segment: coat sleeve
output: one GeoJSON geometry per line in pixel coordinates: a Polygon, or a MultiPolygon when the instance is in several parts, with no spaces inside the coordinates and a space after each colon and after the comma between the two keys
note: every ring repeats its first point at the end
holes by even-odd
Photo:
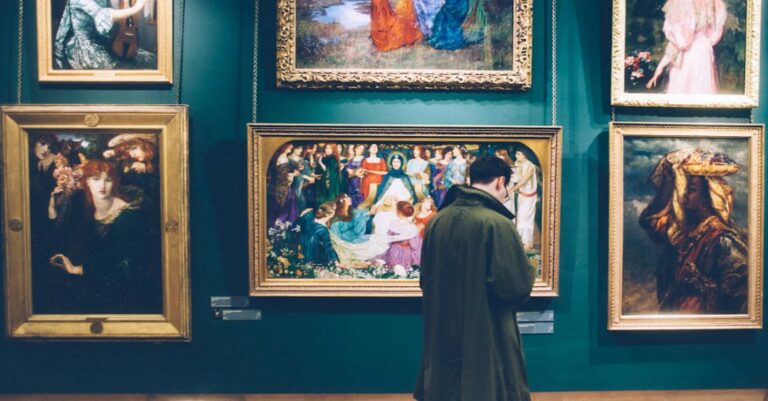
{"type": "Polygon", "coordinates": [[[511,304],[516,307],[526,302],[530,296],[535,278],[534,270],[528,261],[519,236],[510,222],[506,224],[497,223],[492,225],[486,241],[487,268],[486,273],[486,281],[490,292],[498,298],[511,304]]]}

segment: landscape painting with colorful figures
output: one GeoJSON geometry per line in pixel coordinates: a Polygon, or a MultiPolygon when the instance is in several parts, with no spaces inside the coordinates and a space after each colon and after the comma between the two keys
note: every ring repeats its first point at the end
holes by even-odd
{"type": "Polygon", "coordinates": [[[426,69],[449,70],[511,70],[513,66],[513,31],[515,0],[296,0],[296,67],[311,69],[426,69]]]}
{"type": "Polygon", "coordinates": [[[413,143],[292,140],[281,144],[269,158],[266,181],[266,275],[271,278],[314,279],[417,279],[425,227],[445,200],[446,193],[452,186],[468,184],[469,165],[479,156],[494,155],[508,162],[513,172],[508,188],[509,198],[504,204],[517,216],[514,223],[521,237],[531,264],[537,267],[540,277],[542,262],[542,169],[541,150],[535,145],[543,145],[545,141],[511,141],[496,143],[413,143]]]}

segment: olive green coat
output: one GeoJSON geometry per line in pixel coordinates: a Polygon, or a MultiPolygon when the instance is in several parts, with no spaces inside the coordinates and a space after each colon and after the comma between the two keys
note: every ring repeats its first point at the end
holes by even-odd
{"type": "Polygon", "coordinates": [[[529,390],[515,312],[529,297],[535,277],[512,221],[513,216],[500,202],[484,191],[464,186],[454,186],[448,193],[441,209],[427,226],[422,253],[421,276],[420,284],[423,291],[424,341],[422,364],[414,396],[420,401],[530,401],[529,390]]]}

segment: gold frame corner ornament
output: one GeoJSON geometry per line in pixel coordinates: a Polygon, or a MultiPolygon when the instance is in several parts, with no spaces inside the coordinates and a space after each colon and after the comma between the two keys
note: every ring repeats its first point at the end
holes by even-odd
{"type": "Polygon", "coordinates": [[[562,128],[558,126],[534,127],[518,126],[447,126],[359,125],[251,124],[247,125],[248,150],[248,164],[249,286],[251,296],[285,296],[292,297],[313,296],[336,297],[417,297],[421,296],[418,280],[376,280],[348,279],[329,280],[311,279],[282,279],[269,277],[263,251],[266,247],[265,227],[260,226],[266,217],[266,180],[264,179],[271,155],[264,152],[275,151],[275,143],[283,143],[293,140],[342,140],[369,143],[376,141],[391,142],[399,141],[416,144],[440,142],[474,142],[489,143],[531,139],[545,141],[547,169],[542,181],[542,247],[542,277],[536,280],[532,293],[533,297],[558,297],[559,273],[559,249],[560,227],[562,143],[562,128]]]}
{"type": "Polygon", "coordinates": [[[760,62],[761,15],[761,0],[747,0],[746,35],[745,87],[743,94],[727,94],[705,95],[696,94],[686,95],[669,95],[661,93],[630,93],[625,91],[624,61],[626,54],[626,21],[627,15],[626,0],[613,0],[611,83],[611,105],[616,106],[640,107],[723,108],[756,108],[759,104],[760,62]]]}
{"type": "Polygon", "coordinates": [[[763,144],[764,126],[757,124],[682,124],[660,123],[615,123],[610,123],[609,138],[609,234],[607,329],[613,331],[643,330],[648,331],[722,329],[761,329],[763,305],[763,238],[764,167],[763,144]],[[659,313],[627,314],[623,312],[624,196],[623,178],[624,174],[624,140],[629,137],[636,138],[686,138],[690,139],[705,138],[746,139],[748,143],[749,167],[748,234],[748,308],[746,314],[687,314],[659,313]]]}
{"type": "Polygon", "coordinates": [[[83,340],[87,341],[120,340],[181,341],[191,340],[189,271],[188,154],[188,111],[186,105],[13,105],[0,108],[3,147],[4,213],[7,222],[4,226],[5,240],[5,290],[6,334],[12,338],[31,340],[83,340]],[[31,238],[30,217],[30,200],[28,176],[29,132],[38,131],[116,132],[135,129],[154,131],[159,134],[160,174],[162,185],[160,209],[163,220],[176,222],[174,230],[162,230],[163,314],[34,314],[32,305],[31,238]],[[86,122],[88,116],[99,116],[100,123],[96,129],[86,122]]]}
{"type": "Polygon", "coordinates": [[[173,71],[173,28],[173,0],[158,0],[157,9],[158,15],[156,20],[157,24],[158,64],[156,69],[134,69],[98,70],[68,69],[54,69],[53,64],[53,41],[56,33],[52,31],[52,15],[51,0],[36,0],[37,12],[37,44],[38,79],[40,82],[55,83],[73,82],[80,83],[143,83],[172,84],[174,80],[173,71]]]}
{"type": "Polygon", "coordinates": [[[464,90],[487,90],[526,91],[530,89],[532,81],[533,4],[533,0],[515,0],[512,41],[514,55],[511,70],[498,71],[466,70],[371,69],[353,68],[348,69],[296,68],[296,31],[297,17],[296,0],[278,0],[277,45],[277,65],[276,74],[278,87],[293,88],[368,89],[464,90]]]}

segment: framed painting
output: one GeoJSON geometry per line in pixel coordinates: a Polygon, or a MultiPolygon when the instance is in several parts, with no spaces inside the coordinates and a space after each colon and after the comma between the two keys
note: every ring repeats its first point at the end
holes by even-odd
{"type": "Polygon", "coordinates": [[[172,0],[37,0],[38,70],[39,82],[102,82],[173,83],[173,29],[172,0]]]}
{"type": "Polygon", "coordinates": [[[758,329],[762,327],[763,241],[763,141],[764,129],[763,125],[663,124],[613,123],[610,129],[609,310],[608,329],[614,330],[758,329]]]}
{"type": "Polygon", "coordinates": [[[612,103],[621,106],[664,107],[752,108],[758,106],[759,99],[761,0],[613,0],[612,103]]]}
{"type": "Polygon", "coordinates": [[[104,340],[188,340],[190,336],[190,304],[188,270],[187,106],[155,106],[35,105],[2,107],[4,203],[6,332],[9,337],[27,339],[104,340]]]}
{"type": "Polygon", "coordinates": [[[458,90],[528,90],[531,84],[532,44],[532,0],[493,0],[481,1],[459,0],[434,1],[430,0],[278,0],[277,58],[277,86],[282,87],[318,88],[435,89],[458,90]]]}
{"type": "Polygon", "coordinates": [[[556,296],[558,289],[561,129],[557,127],[533,127],[302,125],[251,124],[249,128],[249,210],[251,275],[251,296],[420,296],[419,281],[420,251],[426,224],[437,211],[450,187],[467,183],[469,166],[476,157],[494,155],[508,162],[514,173],[508,185],[510,197],[504,205],[516,214],[515,225],[521,236],[529,262],[538,269],[533,296],[556,296]]]}

